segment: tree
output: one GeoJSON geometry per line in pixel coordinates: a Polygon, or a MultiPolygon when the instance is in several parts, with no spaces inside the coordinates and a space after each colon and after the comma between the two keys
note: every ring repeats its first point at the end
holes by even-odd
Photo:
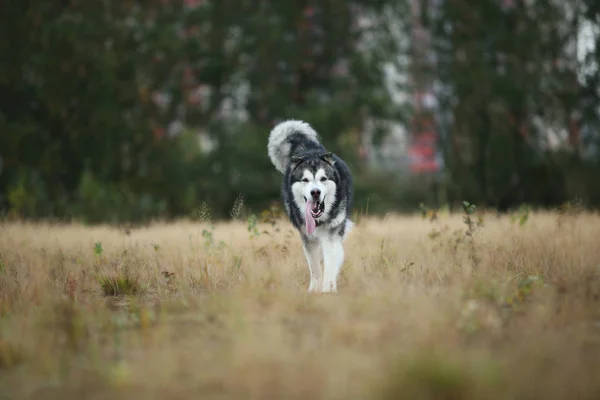
{"type": "Polygon", "coordinates": [[[443,2],[438,17],[434,19],[435,43],[439,58],[437,73],[444,89],[441,94],[442,107],[450,118],[443,122],[451,129],[443,144],[448,170],[453,184],[450,189],[456,200],[467,199],[505,208],[523,202],[533,202],[550,205],[561,201],[565,195],[562,175],[564,166],[558,165],[549,145],[549,133],[566,128],[574,114],[582,108],[579,99],[581,87],[577,80],[578,65],[574,51],[577,35],[576,5],[559,2],[538,2],[485,0],[481,1],[454,0],[443,2]]]}
{"type": "Polygon", "coordinates": [[[0,173],[0,208],[25,217],[81,217],[91,221],[137,219],[188,214],[202,201],[208,201],[222,216],[240,192],[250,200],[245,203],[259,208],[277,196],[277,176],[269,165],[265,149],[267,133],[275,120],[291,117],[309,119],[331,144],[361,123],[357,108],[368,105],[373,116],[392,116],[394,112],[383,89],[382,61],[395,57],[386,24],[356,25],[364,12],[380,22],[402,7],[391,1],[318,2],[310,0],[278,2],[187,0],[85,2],[80,0],[49,1],[10,0],[2,4],[0,48],[5,56],[0,67],[0,130],[0,156],[3,164],[0,173]],[[198,143],[198,131],[216,145],[212,152],[203,153],[198,143]],[[366,51],[359,46],[368,34],[373,41],[366,51]]]}

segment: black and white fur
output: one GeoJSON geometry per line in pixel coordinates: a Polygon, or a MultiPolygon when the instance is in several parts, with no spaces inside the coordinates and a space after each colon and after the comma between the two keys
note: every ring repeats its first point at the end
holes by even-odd
{"type": "Polygon", "coordinates": [[[300,233],[310,272],[309,292],[337,292],[337,278],[344,260],[343,242],[354,224],[348,219],[353,200],[353,180],[350,170],[343,160],[325,149],[320,143],[316,131],[306,122],[294,120],[287,120],[275,126],[271,131],[268,142],[268,154],[275,168],[283,174],[283,179],[281,195],[286,212],[293,225],[300,233]],[[306,229],[306,211],[308,198],[319,206],[310,212],[317,226],[312,234],[306,229]],[[321,270],[321,256],[324,262],[324,271],[321,270]]]}

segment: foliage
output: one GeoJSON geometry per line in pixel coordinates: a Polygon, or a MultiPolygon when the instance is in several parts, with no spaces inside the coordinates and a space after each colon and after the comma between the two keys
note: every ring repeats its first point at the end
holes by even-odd
{"type": "Polygon", "coordinates": [[[254,214],[253,214],[248,217],[247,222],[247,229],[249,233],[250,237],[250,239],[257,237],[261,234],[260,233],[257,229],[258,217],[254,214]]]}
{"type": "Polygon", "coordinates": [[[140,291],[140,283],[133,277],[125,273],[125,274],[104,275],[99,277],[98,282],[104,295],[109,296],[130,295],[134,295],[140,291]]]}
{"type": "MultiPolygon", "coordinates": [[[[470,5],[463,1],[444,1],[436,11],[423,2],[421,15],[411,15],[411,2],[386,0],[253,2],[244,0],[166,1],[40,2],[12,0],[5,3],[0,18],[0,50],[5,56],[0,63],[0,140],[0,212],[12,217],[78,219],[89,223],[133,221],[191,216],[200,203],[207,202],[218,218],[226,216],[241,194],[247,216],[269,207],[279,198],[279,175],[269,162],[265,147],[269,131],[275,122],[287,118],[307,119],[321,134],[324,144],[346,159],[356,175],[356,209],[379,213],[415,210],[421,202],[459,204],[463,198],[505,209],[524,203],[551,207],[579,195],[590,206],[600,204],[600,191],[594,183],[599,169],[598,152],[591,151],[600,129],[597,109],[599,44],[580,62],[572,51],[581,27],[598,21],[598,5],[590,0],[578,0],[567,5],[560,2],[502,2],[486,0],[470,5]],[[437,63],[432,67],[412,60],[411,73],[434,75],[440,89],[439,126],[446,170],[437,183],[368,171],[358,154],[367,123],[406,121],[411,110],[392,101],[390,90],[408,91],[407,79],[385,84],[385,69],[394,68],[402,76],[410,65],[407,41],[411,18],[422,21],[432,37],[437,63]],[[549,148],[546,132],[565,130],[570,139],[578,126],[585,148],[569,144],[557,151],[549,148]]],[[[377,129],[373,142],[380,142],[382,129],[377,129]]]]}
{"type": "Polygon", "coordinates": [[[94,254],[98,257],[102,256],[103,251],[103,247],[101,242],[96,242],[94,245],[94,254]]]}
{"type": "MultiPolygon", "coordinates": [[[[325,2],[317,6],[305,6],[299,2],[263,3],[258,7],[247,1],[189,3],[185,1],[150,2],[130,1],[82,2],[73,0],[65,3],[8,2],[2,14],[0,48],[6,56],[0,67],[0,130],[9,134],[0,136],[0,207],[19,217],[75,217],[90,222],[142,221],[156,216],[169,217],[189,214],[202,200],[214,206],[217,216],[224,216],[238,194],[243,192],[248,206],[262,209],[277,196],[276,175],[265,154],[266,137],[274,120],[290,117],[309,119],[322,133],[326,142],[333,145],[337,134],[359,123],[355,109],[359,104],[372,105],[372,114],[391,113],[381,89],[381,62],[388,57],[379,48],[368,56],[356,47],[367,29],[356,24],[355,15],[358,10],[384,18],[400,8],[389,2],[325,2]],[[218,144],[212,152],[204,154],[198,143],[198,130],[218,144]]],[[[393,51],[393,43],[380,26],[368,27],[369,35],[378,34],[377,43],[393,51]]]]}
{"type": "Polygon", "coordinates": [[[514,223],[518,221],[518,222],[520,226],[524,226],[527,222],[529,219],[531,208],[528,204],[524,204],[520,206],[519,207],[516,212],[513,213],[511,217],[511,222],[514,223]]]}
{"type": "Polygon", "coordinates": [[[469,7],[464,1],[444,2],[431,24],[439,60],[436,70],[444,89],[440,92],[443,128],[447,132],[442,141],[445,159],[453,184],[450,197],[465,197],[504,209],[525,202],[532,202],[547,206],[557,204],[569,196],[568,180],[583,179],[591,184],[591,177],[584,177],[576,171],[588,163],[582,156],[578,143],[578,129],[592,128],[598,117],[581,119],[582,104],[580,93],[584,88],[576,79],[581,67],[574,53],[581,25],[581,2],[501,2],[486,0],[469,7]],[[565,129],[569,141],[552,137],[557,129],[565,129]],[[558,150],[551,140],[563,142],[558,150]]]}

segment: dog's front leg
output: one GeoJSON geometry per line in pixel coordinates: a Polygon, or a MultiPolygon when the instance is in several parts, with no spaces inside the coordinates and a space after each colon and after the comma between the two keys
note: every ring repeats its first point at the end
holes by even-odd
{"type": "Polygon", "coordinates": [[[324,292],[337,292],[337,278],[344,260],[344,250],[341,238],[337,236],[333,236],[325,239],[322,243],[324,262],[324,276],[322,290],[324,292]]]}
{"type": "Polygon", "coordinates": [[[305,253],[309,268],[310,274],[310,283],[308,291],[309,293],[319,291],[321,287],[322,277],[322,272],[320,260],[320,254],[321,248],[320,244],[317,240],[313,240],[303,237],[302,240],[303,248],[305,253]]]}

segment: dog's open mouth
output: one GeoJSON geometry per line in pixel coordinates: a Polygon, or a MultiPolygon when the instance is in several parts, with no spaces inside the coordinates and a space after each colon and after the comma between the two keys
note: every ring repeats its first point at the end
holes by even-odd
{"type": "Polygon", "coordinates": [[[324,202],[316,202],[309,200],[305,198],[306,203],[305,216],[306,229],[309,234],[313,234],[316,229],[316,223],[315,219],[316,219],[322,216],[325,208],[324,202]]]}
{"type": "Polygon", "coordinates": [[[312,203],[314,204],[311,210],[311,214],[313,217],[314,218],[318,218],[322,216],[324,211],[325,206],[324,201],[323,202],[317,203],[312,203]]]}
{"type": "Polygon", "coordinates": [[[320,202],[316,202],[312,200],[308,200],[305,196],[305,201],[309,203],[308,205],[307,203],[307,209],[310,210],[310,213],[313,218],[318,218],[322,216],[324,212],[325,206],[324,201],[320,202]]]}

